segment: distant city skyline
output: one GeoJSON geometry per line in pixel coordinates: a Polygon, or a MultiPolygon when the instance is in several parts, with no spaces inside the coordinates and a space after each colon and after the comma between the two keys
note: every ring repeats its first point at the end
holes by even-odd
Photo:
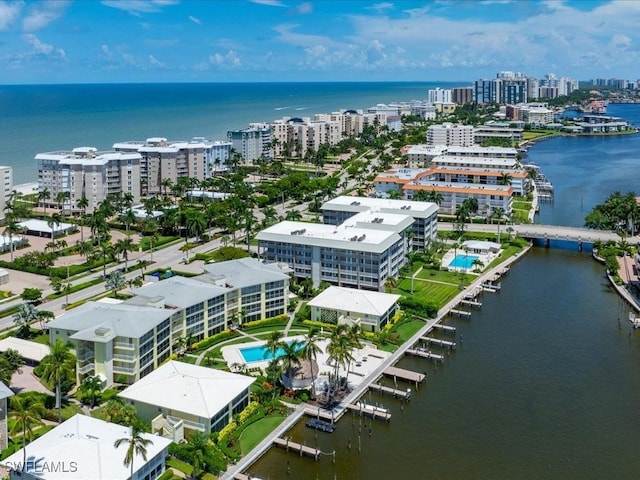
{"type": "Polygon", "coordinates": [[[523,1],[519,0],[433,1],[325,1],[259,0],[215,1],[162,0],[42,1],[0,1],[0,83],[225,82],[324,81],[471,81],[483,77],[492,78],[501,70],[519,71],[538,78],[550,72],[583,80],[612,77],[638,80],[640,2],[619,0],[523,1]]]}

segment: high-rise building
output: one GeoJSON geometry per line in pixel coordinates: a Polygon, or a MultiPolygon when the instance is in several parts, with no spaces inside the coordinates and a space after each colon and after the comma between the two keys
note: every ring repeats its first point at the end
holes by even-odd
{"type": "Polygon", "coordinates": [[[427,134],[427,144],[431,146],[439,145],[456,146],[470,146],[474,144],[474,127],[470,125],[463,125],[448,123],[444,123],[444,124],[432,125],[428,127],[427,134]]]}
{"type": "Polygon", "coordinates": [[[479,104],[497,103],[496,90],[496,85],[493,79],[481,79],[474,82],[473,90],[473,94],[474,102],[479,104]]]}
{"type": "Polygon", "coordinates": [[[428,90],[428,99],[429,103],[451,103],[452,101],[451,96],[453,92],[449,89],[443,89],[439,88],[428,90]]]}
{"type": "Polygon", "coordinates": [[[86,211],[90,212],[109,196],[113,195],[130,194],[134,203],[140,201],[141,155],[137,151],[133,152],[117,151],[99,152],[93,147],[81,147],[68,151],[60,151],[37,154],[35,158],[38,163],[38,191],[49,190],[50,198],[41,201],[41,205],[57,206],[67,213],[82,211],[76,204],[83,196],[89,202],[86,211]],[[66,198],[62,199],[62,203],[58,203],[59,193],[66,193],[66,198]]]}
{"type": "Polygon", "coordinates": [[[0,220],[4,220],[5,216],[5,210],[7,203],[12,193],[13,187],[12,172],[12,168],[8,166],[0,166],[0,182],[2,182],[0,185],[0,220]]]}
{"type": "Polygon", "coordinates": [[[474,91],[473,87],[456,87],[451,90],[451,101],[459,105],[463,105],[468,103],[472,103],[474,100],[474,91]]]}
{"type": "Polygon", "coordinates": [[[272,158],[271,150],[272,130],[267,124],[254,124],[248,128],[237,130],[227,131],[227,138],[232,144],[232,148],[241,155],[245,165],[248,165],[262,157],[265,158],[272,158]]]}

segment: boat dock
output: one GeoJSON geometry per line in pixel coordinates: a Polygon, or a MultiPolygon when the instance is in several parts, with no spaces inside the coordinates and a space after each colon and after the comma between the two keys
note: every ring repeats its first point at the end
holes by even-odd
{"type": "Polygon", "coordinates": [[[305,415],[319,419],[325,420],[333,423],[338,419],[340,415],[336,416],[330,411],[318,408],[316,409],[306,408],[304,411],[305,415]]]}
{"type": "Polygon", "coordinates": [[[405,352],[410,355],[432,360],[440,362],[444,362],[444,356],[437,354],[431,352],[425,349],[409,349],[405,352]]]}
{"type": "Polygon", "coordinates": [[[399,378],[399,379],[408,381],[413,382],[417,384],[422,382],[425,379],[426,375],[422,373],[419,373],[404,369],[396,367],[391,366],[382,371],[385,375],[393,377],[394,381],[399,378]]]}
{"type": "Polygon", "coordinates": [[[432,344],[451,349],[455,349],[456,347],[456,342],[438,339],[433,337],[423,336],[419,338],[421,339],[420,340],[430,344],[432,344]]]}
{"type": "Polygon", "coordinates": [[[325,421],[314,418],[311,418],[306,424],[307,427],[322,431],[328,433],[332,433],[336,430],[336,425],[330,422],[325,421]]]}
{"type": "Polygon", "coordinates": [[[456,327],[451,326],[437,323],[433,325],[434,329],[448,333],[455,334],[456,332],[456,327]]]}
{"type": "Polygon", "coordinates": [[[464,300],[464,299],[460,301],[460,304],[464,305],[478,308],[482,306],[482,303],[478,301],[472,300],[464,300]]]}
{"type": "Polygon", "coordinates": [[[470,318],[471,316],[471,312],[465,311],[464,310],[450,309],[449,312],[450,315],[455,316],[467,318],[470,318]]]}
{"type": "Polygon", "coordinates": [[[390,394],[396,397],[402,398],[407,400],[411,398],[411,393],[412,393],[410,388],[403,390],[397,389],[390,387],[377,383],[373,383],[369,386],[370,390],[379,392],[384,393],[390,394]]]}
{"type": "Polygon", "coordinates": [[[292,441],[287,437],[283,438],[277,437],[273,440],[273,445],[283,448],[287,451],[292,451],[300,454],[300,456],[305,455],[314,458],[317,462],[321,453],[319,449],[300,444],[292,441]]]}
{"type": "Polygon", "coordinates": [[[633,312],[629,312],[629,320],[632,324],[634,329],[640,328],[640,317],[635,315],[633,312]]]}
{"type": "Polygon", "coordinates": [[[489,291],[493,293],[500,291],[501,287],[501,283],[500,282],[496,283],[492,281],[488,281],[484,283],[483,282],[482,287],[484,291],[489,291]]]}
{"type": "Polygon", "coordinates": [[[391,413],[387,409],[373,405],[370,405],[363,402],[359,402],[356,404],[347,404],[346,408],[361,415],[366,415],[378,420],[389,421],[391,418],[391,413]]]}

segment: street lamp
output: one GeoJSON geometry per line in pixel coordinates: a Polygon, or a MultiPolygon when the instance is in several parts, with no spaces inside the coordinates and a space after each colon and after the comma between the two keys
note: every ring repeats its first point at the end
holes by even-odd
{"type": "Polygon", "coordinates": [[[67,262],[66,268],[67,272],[66,273],[65,295],[65,302],[67,306],[69,304],[69,300],[68,297],[70,288],[69,277],[69,265],[67,262]]]}

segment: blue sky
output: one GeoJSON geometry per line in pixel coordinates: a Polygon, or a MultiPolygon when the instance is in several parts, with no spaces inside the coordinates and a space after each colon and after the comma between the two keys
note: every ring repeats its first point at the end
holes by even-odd
{"type": "Polygon", "coordinates": [[[459,81],[494,76],[500,70],[520,71],[537,77],[547,73],[584,79],[596,77],[639,79],[640,0],[593,1],[461,0],[406,1],[272,0],[199,1],[195,0],[0,1],[0,83],[314,81],[459,81]]]}

